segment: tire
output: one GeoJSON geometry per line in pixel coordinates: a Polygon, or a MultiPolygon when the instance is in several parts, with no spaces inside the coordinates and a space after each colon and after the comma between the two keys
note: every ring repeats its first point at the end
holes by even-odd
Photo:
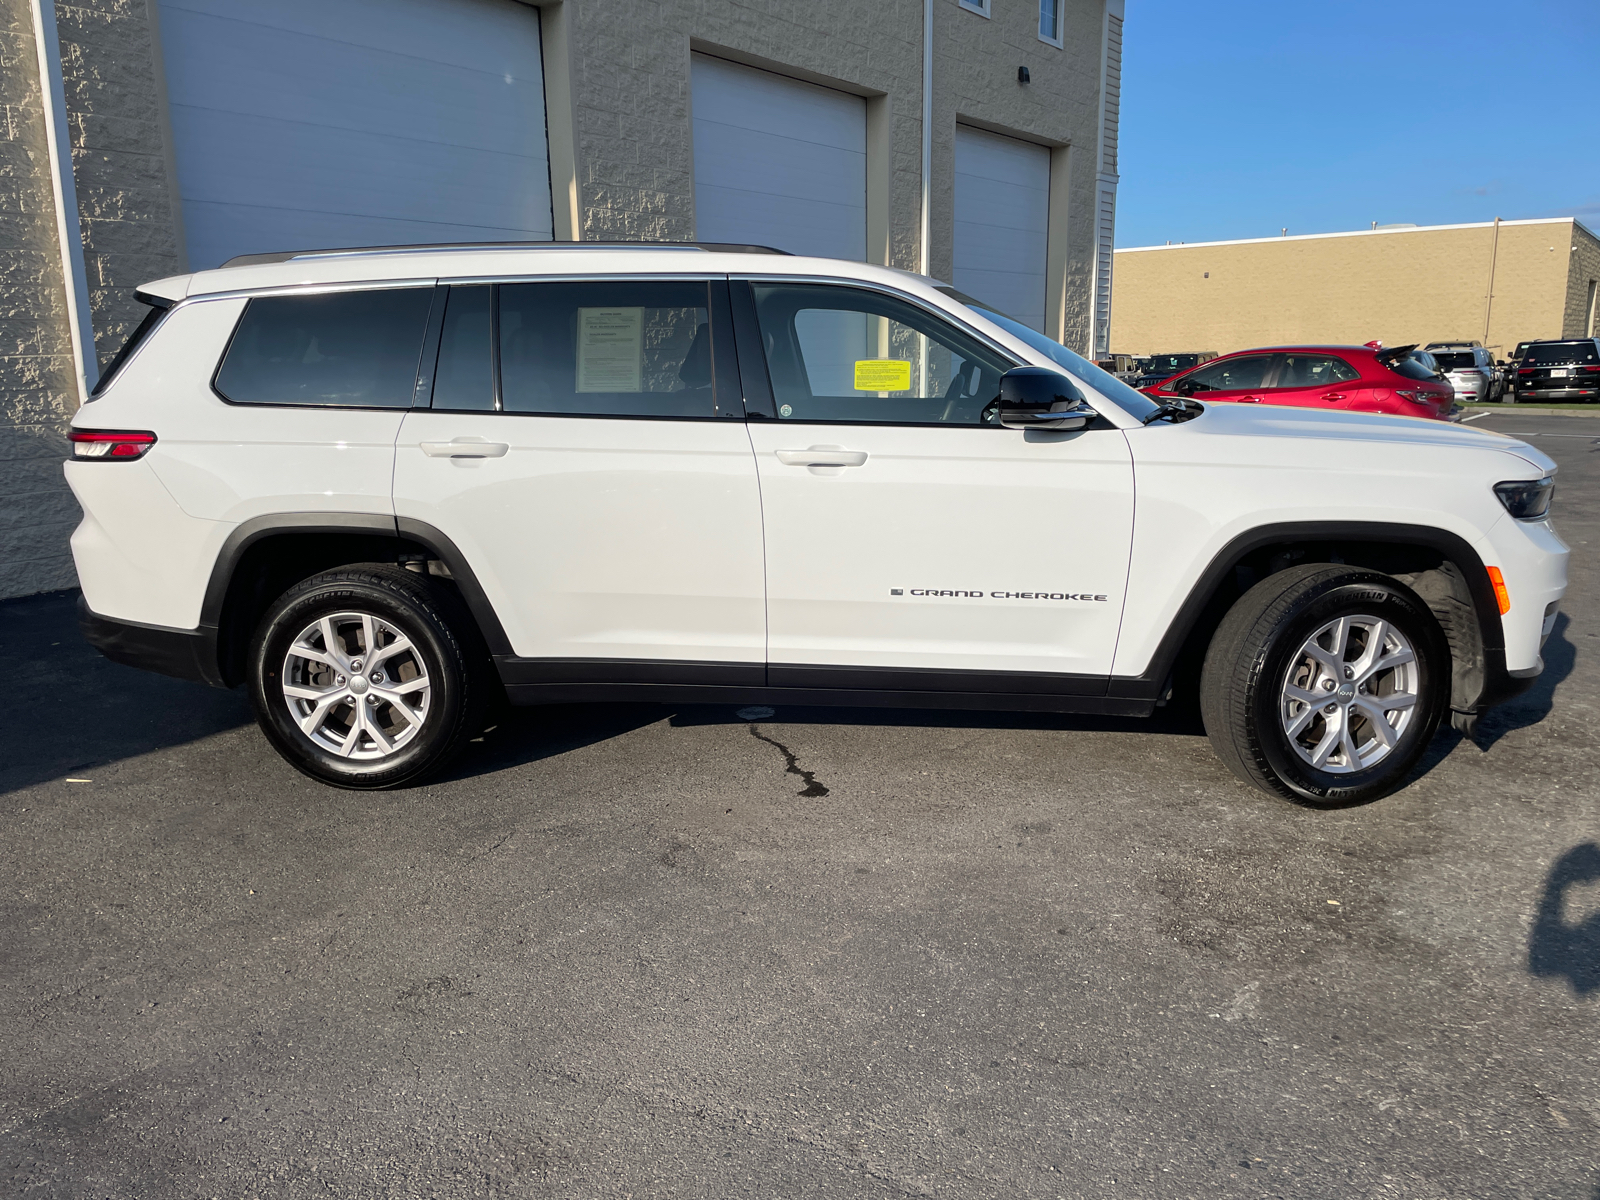
{"type": "Polygon", "coordinates": [[[259,726],[273,746],[292,766],[316,780],[343,788],[370,790],[412,784],[445,765],[483,725],[493,689],[492,665],[464,605],[446,586],[393,565],[363,564],[328,571],[295,584],[272,604],[257,628],[248,656],[248,680],[259,726]]]}
{"type": "Polygon", "coordinates": [[[1215,752],[1241,780],[1287,798],[1329,807],[1373,801],[1398,789],[1429,744],[1449,700],[1451,663],[1447,641],[1433,613],[1412,591],[1389,576],[1360,568],[1318,564],[1290,568],[1257,584],[1235,603],[1218,627],[1205,656],[1200,693],[1202,720],[1215,752]],[[1383,652],[1374,660],[1367,648],[1380,635],[1383,652]]]}

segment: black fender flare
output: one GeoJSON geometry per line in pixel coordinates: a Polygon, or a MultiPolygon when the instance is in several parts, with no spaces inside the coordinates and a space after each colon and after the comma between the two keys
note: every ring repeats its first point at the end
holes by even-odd
{"type": "Polygon", "coordinates": [[[449,537],[429,523],[387,514],[347,512],[265,514],[243,522],[227,536],[214,562],[203,600],[198,632],[208,644],[207,665],[215,664],[214,671],[207,671],[206,680],[226,687],[221,641],[221,629],[238,565],[249,549],[267,538],[296,534],[353,534],[386,539],[393,542],[392,559],[398,562],[411,544],[445,564],[492,654],[511,654],[511,646],[496,612],[464,555],[449,537]]]}
{"type": "Polygon", "coordinates": [[[1111,679],[1109,696],[1158,700],[1166,690],[1182,649],[1225,579],[1248,554],[1265,547],[1300,542],[1371,542],[1428,547],[1456,565],[1466,583],[1477,619],[1489,679],[1484,689],[1485,698],[1504,689],[1495,674],[1504,675],[1504,632],[1497,601],[1484,563],[1472,545],[1457,534],[1433,526],[1380,522],[1331,521],[1327,522],[1287,522],[1258,526],[1234,538],[1213,557],[1196,581],[1168,627],[1145,670],[1139,676],[1116,676],[1111,679]]]}

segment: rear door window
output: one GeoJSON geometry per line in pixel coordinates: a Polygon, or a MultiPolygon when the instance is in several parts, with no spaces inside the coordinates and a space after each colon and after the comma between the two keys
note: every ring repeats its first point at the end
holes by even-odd
{"type": "Polygon", "coordinates": [[[249,301],[214,379],[215,391],[234,404],[393,408],[410,407],[434,289],[430,287],[257,297],[249,301]]]}
{"type": "Polygon", "coordinates": [[[1359,373],[1341,359],[1327,355],[1290,353],[1285,355],[1275,386],[1279,388],[1316,388],[1359,379],[1359,373]]]}
{"type": "MultiPolygon", "coordinates": [[[[612,281],[509,284],[497,285],[498,408],[505,412],[556,415],[680,418],[711,418],[717,416],[709,282],[702,280],[618,280],[612,281]]],[[[732,410],[742,416],[739,399],[732,398],[732,410]]]]}

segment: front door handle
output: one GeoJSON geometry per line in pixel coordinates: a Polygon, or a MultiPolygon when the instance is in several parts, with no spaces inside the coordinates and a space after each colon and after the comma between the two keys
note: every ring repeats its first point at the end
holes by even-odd
{"type": "Polygon", "coordinates": [[[784,465],[812,467],[855,467],[864,465],[868,458],[867,452],[846,449],[834,446],[813,446],[802,450],[776,450],[776,456],[784,465]]]}
{"type": "Polygon", "coordinates": [[[470,437],[461,437],[448,442],[426,441],[420,443],[420,447],[425,455],[432,457],[455,458],[495,458],[502,457],[508,453],[510,447],[508,443],[489,442],[480,438],[470,437]]]}
{"type": "Polygon", "coordinates": [[[1256,396],[1241,396],[1237,401],[1241,403],[1260,403],[1260,398],[1256,396]]]}

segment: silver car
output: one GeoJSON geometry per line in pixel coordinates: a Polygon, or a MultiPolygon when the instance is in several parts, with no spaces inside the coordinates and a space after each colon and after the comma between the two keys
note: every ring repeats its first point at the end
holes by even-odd
{"type": "Polygon", "coordinates": [[[1493,402],[1499,399],[1503,390],[1504,378],[1498,369],[1491,354],[1478,342],[1429,343],[1424,349],[1435,358],[1454,389],[1457,402],[1465,404],[1493,402]]]}

